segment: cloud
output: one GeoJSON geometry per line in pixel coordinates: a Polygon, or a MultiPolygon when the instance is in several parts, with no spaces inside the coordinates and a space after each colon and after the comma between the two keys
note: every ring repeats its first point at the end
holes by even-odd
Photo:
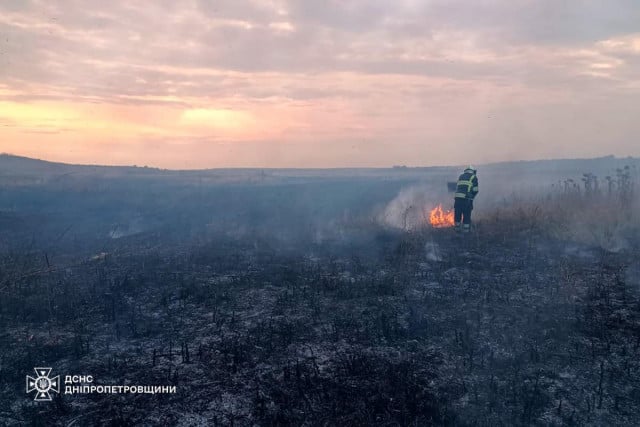
{"type": "MultiPolygon", "coordinates": [[[[496,161],[503,156],[553,156],[552,146],[541,150],[540,141],[562,136],[565,146],[556,153],[586,152],[606,155],[611,147],[593,128],[596,123],[620,140],[640,130],[634,122],[620,119],[625,107],[634,105],[640,96],[640,4],[630,0],[606,2],[591,0],[571,3],[548,0],[431,0],[364,0],[319,2],[302,0],[204,0],[133,3],[122,0],[55,3],[35,0],[0,3],[0,101],[13,104],[17,110],[0,110],[0,119],[21,122],[10,133],[0,127],[0,140],[19,139],[22,132],[50,132],[52,120],[65,132],[83,133],[81,121],[53,120],[60,111],[86,112],[87,105],[93,106],[91,117],[84,115],[86,135],[102,140],[96,129],[128,140],[132,148],[119,147],[119,152],[138,157],[145,138],[169,142],[194,138],[196,147],[212,150],[202,140],[250,144],[235,150],[234,165],[257,160],[245,147],[252,146],[269,162],[276,161],[267,151],[282,153],[282,143],[289,148],[281,165],[317,164],[314,157],[332,164],[374,164],[418,162],[428,150],[431,162],[452,163],[458,156],[445,147],[480,138],[489,148],[476,153],[496,161]],[[16,111],[38,111],[37,119],[15,118],[16,111]],[[502,117],[502,122],[493,126],[487,117],[502,117]],[[506,148],[507,141],[524,141],[506,148]],[[588,149],[579,139],[588,137],[588,149]],[[592,117],[588,123],[575,117],[592,117]],[[364,151],[353,158],[355,149],[364,151]]],[[[640,154],[637,150],[623,143],[615,145],[621,154],[640,154]]],[[[92,142],[72,142],[79,153],[92,142]]],[[[0,151],[10,151],[19,145],[11,140],[0,151]]]]}

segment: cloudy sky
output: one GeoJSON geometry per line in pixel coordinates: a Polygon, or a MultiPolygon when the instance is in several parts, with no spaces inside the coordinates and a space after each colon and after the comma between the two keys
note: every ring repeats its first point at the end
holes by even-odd
{"type": "Polygon", "coordinates": [[[0,0],[0,151],[51,160],[75,163],[145,165],[173,168],[236,167],[318,167],[462,164],[521,159],[640,155],[640,2],[633,0],[210,0],[133,2],[126,0],[49,1],[0,0]]]}

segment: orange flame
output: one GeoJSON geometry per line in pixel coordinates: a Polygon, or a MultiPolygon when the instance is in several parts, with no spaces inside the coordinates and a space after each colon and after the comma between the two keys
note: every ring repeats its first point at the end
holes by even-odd
{"type": "Polygon", "coordinates": [[[452,226],[454,225],[454,212],[450,210],[444,211],[441,204],[430,211],[429,217],[429,221],[432,227],[437,228],[452,226]]]}

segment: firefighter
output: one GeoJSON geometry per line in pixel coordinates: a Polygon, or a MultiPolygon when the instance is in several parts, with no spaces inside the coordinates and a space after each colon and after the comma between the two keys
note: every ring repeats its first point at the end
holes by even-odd
{"type": "Polygon", "coordinates": [[[471,231],[471,212],[473,209],[473,200],[479,191],[478,180],[476,173],[476,169],[472,166],[468,166],[459,177],[457,182],[455,195],[454,210],[455,231],[461,231],[467,233],[471,231]]]}

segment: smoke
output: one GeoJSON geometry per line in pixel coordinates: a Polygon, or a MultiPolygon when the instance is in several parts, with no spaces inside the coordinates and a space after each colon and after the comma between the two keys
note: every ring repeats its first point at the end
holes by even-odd
{"type": "Polygon", "coordinates": [[[426,259],[430,261],[438,262],[442,261],[442,255],[439,246],[433,241],[427,241],[425,244],[425,251],[426,259]]]}
{"type": "Polygon", "coordinates": [[[151,227],[147,224],[142,216],[136,216],[129,221],[120,223],[114,226],[114,227],[109,233],[109,237],[113,239],[118,239],[129,236],[145,232],[151,227]]]}
{"type": "Polygon", "coordinates": [[[400,190],[402,191],[390,202],[386,206],[377,219],[382,225],[405,230],[413,230],[421,227],[428,223],[428,217],[429,211],[438,204],[433,199],[432,194],[426,186],[414,186],[400,190]]]}

